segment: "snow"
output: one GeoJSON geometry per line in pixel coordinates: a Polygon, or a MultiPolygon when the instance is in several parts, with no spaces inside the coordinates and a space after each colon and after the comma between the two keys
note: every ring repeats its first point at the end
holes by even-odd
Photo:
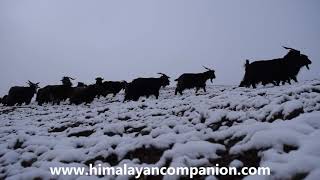
{"type": "Polygon", "coordinates": [[[243,163],[239,160],[236,159],[232,161],[229,165],[231,167],[237,167],[235,168],[243,167],[243,163]]]}
{"type": "Polygon", "coordinates": [[[208,142],[202,141],[189,141],[188,143],[182,144],[178,143],[174,145],[174,147],[170,150],[166,151],[165,155],[164,153],[164,158],[170,158],[174,160],[175,157],[187,157],[193,159],[197,159],[198,157],[213,158],[217,158],[218,156],[216,153],[217,150],[225,150],[224,146],[219,144],[213,144],[208,142]]]}
{"type": "MultiPolygon", "coordinates": [[[[31,179],[35,178],[50,179],[96,179],[100,177],[61,176],[51,177],[48,167],[59,166],[67,167],[72,166],[87,167],[86,162],[101,163],[110,166],[120,166],[125,163],[134,166],[209,166],[221,161],[232,167],[242,167],[250,164],[248,157],[258,166],[271,167],[272,177],[258,176],[247,176],[246,179],[289,179],[299,175],[309,179],[318,179],[320,171],[320,80],[312,80],[289,85],[274,87],[270,86],[253,89],[228,86],[207,86],[207,93],[200,91],[196,96],[194,90],[185,91],[183,96],[175,96],[173,88],[162,89],[158,101],[153,97],[148,99],[142,98],[137,102],[130,102],[122,103],[123,97],[123,92],[115,97],[97,99],[90,105],[70,105],[66,102],[59,105],[50,105],[38,106],[34,103],[18,107],[4,107],[0,104],[0,179],[31,179]]],[[[129,175],[115,179],[130,179],[129,175]]],[[[212,176],[205,179],[218,179],[212,176]]],[[[167,175],[164,179],[171,179],[167,175]]]]}

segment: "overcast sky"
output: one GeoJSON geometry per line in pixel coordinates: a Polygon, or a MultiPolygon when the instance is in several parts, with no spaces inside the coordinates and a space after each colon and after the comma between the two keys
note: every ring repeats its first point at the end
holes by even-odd
{"type": "Polygon", "coordinates": [[[320,0],[266,0],[262,1],[248,0],[235,1],[223,0],[116,0],[112,1],[106,0],[0,0],[0,95],[4,95],[12,85],[24,85],[27,80],[40,82],[41,86],[49,84],[58,84],[62,76],[67,75],[78,79],[74,82],[81,81],[91,84],[96,76],[101,76],[108,80],[125,80],[130,81],[137,77],[157,77],[157,72],[163,72],[175,79],[183,72],[203,72],[202,64],[215,69],[217,77],[213,84],[232,85],[238,85],[244,74],[243,64],[247,58],[252,60],[269,59],[285,56],[286,52],[280,45],[284,45],[299,49],[308,56],[313,63],[310,72],[303,68],[298,78],[300,80],[319,78],[320,72],[320,0]]]}

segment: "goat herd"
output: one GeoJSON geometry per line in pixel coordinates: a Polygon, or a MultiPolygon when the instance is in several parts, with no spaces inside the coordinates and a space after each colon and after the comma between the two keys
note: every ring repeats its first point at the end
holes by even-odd
{"type": "MultiPolygon", "coordinates": [[[[67,77],[63,77],[61,85],[49,85],[41,88],[37,91],[39,83],[28,82],[29,87],[11,87],[8,94],[2,98],[0,98],[0,103],[7,106],[20,105],[24,104],[29,104],[35,93],[36,95],[36,100],[39,105],[46,103],[58,104],[62,101],[69,99],[71,104],[91,103],[96,97],[105,96],[112,93],[114,96],[123,89],[125,90],[125,94],[124,101],[132,100],[137,101],[140,97],[144,96],[148,97],[153,95],[158,99],[160,87],[168,86],[170,82],[168,76],[162,73],[158,73],[162,76],[158,78],[138,78],[129,83],[125,81],[103,81],[101,77],[96,78],[96,83],[91,85],[86,85],[80,81],[76,87],[72,87],[72,82],[73,78],[67,77]]],[[[309,69],[309,65],[311,62],[306,55],[300,53],[300,51],[291,48],[285,47],[284,48],[290,51],[282,58],[257,61],[250,63],[246,60],[244,77],[240,84],[240,87],[251,87],[255,88],[257,84],[262,83],[263,86],[270,83],[277,85],[288,83],[292,80],[297,81],[296,77],[303,66],[305,66],[309,69]]],[[[195,74],[189,73],[182,74],[177,80],[177,86],[175,92],[175,96],[178,93],[182,95],[183,90],[195,88],[197,92],[201,87],[206,93],[206,82],[209,78],[212,81],[215,77],[215,71],[206,67],[205,68],[207,71],[195,74]]]]}

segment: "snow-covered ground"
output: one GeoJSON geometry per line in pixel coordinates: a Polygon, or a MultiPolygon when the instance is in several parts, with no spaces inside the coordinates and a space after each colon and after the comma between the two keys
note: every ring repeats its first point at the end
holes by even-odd
{"type": "Polygon", "coordinates": [[[16,107],[6,107],[0,106],[0,179],[6,178],[11,179],[85,179],[89,177],[69,176],[52,177],[47,167],[60,166],[85,166],[91,163],[97,164],[101,163],[107,166],[120,166],[125,163],[134,166],[210,166],[218,163],[222,166],[228,166],[234,164],[257,167],[262,166],[271,168],[272,175],[268,177],[258,176],[244,178],[251,179],[320,179],[320,80],[314,80],[278,87],[261,87],[253,89],[224,86],[209,86],[207,93],[201,91],[196,96],[193,90],[185,91],[184,96],[174,96],[174,88],[167,88],[161,91],[159,100],[142,98],[137,102],[130,102],[122,103],[123,94],[103,99],[96,100],[90,105],[53,105],[38,106],[34,103],[28,106],[16,107]]]}

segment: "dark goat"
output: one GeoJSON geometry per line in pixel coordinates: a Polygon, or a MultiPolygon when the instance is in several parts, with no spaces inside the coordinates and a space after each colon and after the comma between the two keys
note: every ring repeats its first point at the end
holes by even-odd
{"type": "Polygon", "coordinates": [[[103,83],[103,78],[99,77],[98,77],[94,80],[96,80],[96,85],[102,85],[103,83]]]}
{"type": "Polygon", "coordinates": [[[7,99],[8,95],[4,95],[2,98],[0,103],[2,103],[4,105],[8,104],[7,103],[7,99]]]}
{"type": "Polygon", "coordinates": [[[21,105],[24,103],[29,105],[34,95],[39,87],[38,84],[40,83],[33,83],[30,81],[26,82],[28,83],[29,87],[21,87],[17,86],[10,88],[8,95],[5,100],[5,105],[10,106],[12,106],[16,104],[21,105]]]}
{"type": "MultiPolygon", "coordinates": [[[[274,80],[273,76],[266,76],[258,83],[260,83],[261,81],[262,85],[266,85],[270,83],[274,85],[278,85],[277,81],[274,80]]],[[[249,88],[251,84],[246,79],[245,77],[241,82],[239,86],[240,87],[245,87],[249,88]]],[[[247,58],[245,65],[244,65],[247,72],[250,67],[250,64],[248,59],[247,58]]],[[[271,61],[267,61],[272,64],[274,63],[277,63],[278,61],[273,60],[271,61]]]]}
{"type": "Polygon", "coordinates": [[[169,77],[166,75],[162,73],[157,73],[163,75],[159,78],[139,78],[135,79],[130,83],[126,86],[125,91],[125,96],[124,101],[130,100],[137,101],[140,97],[145,96],[148,98],[149,96],[154,95],[158,100],[159,95],[159,91],[161,87],[164,87],[170,84],[169,77]]]}
{"type": "Polygon", "coordinates": [[[98,98],[100,98],[100,96],[104,96],[104,91],[103,78],[99,77],[98,77],[94,80],[96,80],[96,82],[93,87],[92,85],[91,88],[96,88],[95,93],[98,98]]]}
{"type": "Polygon", "coordinates": [[[77,87],[87,87],[87,85],[86,84],[82,82],[78,82],[77,87]]]}
{"type": "Polygon", "coordinates": [[[287,67],[285,77],[284,75],[283,80],[287,80],[290,82],[291,79],[295,81],[296,82],[298,82],[297,78],[296,78],[302,67],[305,66],[308,70],[310,69],[309,66],[312,62],[309,60],[308,56],[305,55],[300,53],[300,51],[291,48],[285,47],[284,48],[291,51],[284,57],[284,59],[288,59],[289,61],[285,61],[285,66],[287,67]],[[291,59],[293,61],[290,61],[291,59]]]}
{"type": "Polygon", "coordinates": [[[254,89],[257,84],[261,83],[264,85],[270,83],[274,83],[272,84],[278,85],[282,82],[290,82],[291,79],[297,81],[296,77],[303,66],[305,66],[309,69],[308,65],[312,63],[305,54],[300,54],[300,51],[291,48],[283,47],[290,50],[283,58],[274,59],[270,60],[256,61],[251,63],[247,60],[245,67],[245,74],[240,86],[249,87],[252,85],[254,89]]]}
{"type": "Polygon", "coordinates": [[[78,105],[82,103],[91,103],[97,95],[98,93],[97,85],[93,84],[86,87],[75,87],[73,90],[73,92],[70,98],[70,104],[74,104],[78,105]]]}
{"type": "Polygon", "coordinates": [[[109,94],[113,94],[113,96],[116,96],[120,91],[126,87],[127,83],[126,81],[107,81],[103,82],[103,90],[104,88],[103,96],[107,96],[109,94]]]}
{"type": "Polygon", "coordinates": [[[174,80],[177,81],[177,86],[175,91],[175,95],[177,95],[178,91],[182,96],[182,92],[186,89],[189,89],[196,88],[196,94],[201,87],[206,93],[206,82],[209,78],[212,83],[212,80],[216,78],[215,73],[215,71],[206,67],[203,67],[208,70],[207,71],[202,73],[188,73],[182,74],[178,79],[174,80]]]}
{"type": "Polygon", "coordinates": [[[75,104],[77,105],[83,103],[91,103],[94,99],[94,98],[98,96],[99,98],[102,94],[103,96],[103,78],[99,77],[98,77],[94,80],[96,80],[96,83],[88,86],[82,87],[77,87],[73,88],[73,92],[70,98],[70,102],[71,104],[75,104]]]}
{"type": "Polygon", "coordinates": [[[49,85],[43,88],[39,89],[36,100],[40,106],[41,105],[44,103],[48,103],[52,102],[54,104],[60,104],[61,101],[64,101],[68,99],[71,95],[73,91],[72,82],[70,81],[75,79],[68,77],[63,77],[62,81],[62,85],[49,85]]]}

